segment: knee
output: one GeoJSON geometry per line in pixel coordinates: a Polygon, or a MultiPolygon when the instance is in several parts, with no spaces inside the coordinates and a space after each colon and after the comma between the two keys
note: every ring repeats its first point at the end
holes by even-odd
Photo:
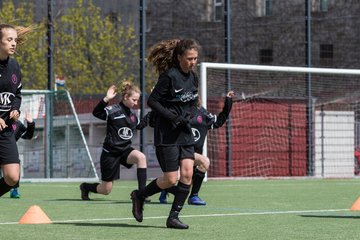
{"type": "Polygon", "coordinates": [[[21,177],[17,176],[13,175],[15,176],[8,176],[4,177],[4,179],[7,185],[12,186],[13,186],[17,185],[20,179],[20,178],[21,177]]]}
{"type": "Polygon", "coordinates": [[[186,184],[191,184],[192,180],[192,175],[184,175],[186,176],[181,176],[180,180],[182,180],[180,181],[186,184]]]}
{"type": "Polygon", "coordinates": [[[112,187],[104,187],[99,189],[101,189],[100,192],[101,190],[101,194],[105,195],[109,195],[111,193],[112,189],[112,187]]]}
{"type": "Polygon", "coordinates": [[[143,154],[139,154],[137,158],[137,162],[138,168],[147,168],[147,164],[145,155],[143,154]]]}
{"type": "Polygon", "coordinates": [[[105,195],[109,195],[111,193],[111,189],[105,189],[102,194],[105,195]]]}
{"type": "Polygon", "coordinates": [[[190,184],[192,180],[193,172],[194,171],[182,171],[181,174],[180,179],[183,183],[188,184],[190,184]]]}
{"type": "Polygon", "coordinates": [[[104,182],[100,183],[97,187],[97,192],[104,195],[109,195],[111,193],[112,189],[112,183],[110,182],[104,182]]]}
{"type": "Polygon", "coordinates": [[[176,185],[178,180],[177,177],[172,177],[164,179],[165,180],[165,184],[169,187],[176,185]]]}
{"type": "Polygon", "coordinates": [[[206,157],[202,159],[201,164],[199,164],[198,169],[203,172],[209,171],[208,170],[210,165],[210,161],[209,158],[206,157]]]}
{"type": "Polygon", "coordinates": [[[207,156],[205,159],[204,166],[206,170],[206,172],[209,168],[210,164],[210,160],[207,156]]]}
{"type": "Polygon", "coordinates": [[[186,179],[191,179],[194,171],[194,168],[189,168],[187,169],[182,169],[181,173],[181,177],[182,177],[186,179]]]}

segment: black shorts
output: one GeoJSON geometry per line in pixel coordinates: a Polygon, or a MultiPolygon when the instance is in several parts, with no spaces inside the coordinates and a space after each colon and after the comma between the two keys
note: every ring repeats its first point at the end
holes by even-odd
{"type": "Polygon", "coordinates": [[[134,149],[135,148],[130,147],[124,151],[120,153],[113,153],[106,151],[103,148],[100,159],[101,178],[103,181],[110,182],[116,180],[120,178],[120,165],[122,165],[129,169],[134,165],[126,163],[127,159],[129,155],[134,149]]]}
{"type": "Polygon", "coordinates": [[[7,128],[2,132],[0,134],[0,164],[10,164],[15,163],[19,164],[20,163],[17,145],[15,138],[15,135],[13,131],[7,128]]]}
{"type": "Polygon", "coordinates": [[[177,171],[179,168],[180,164],[180,160],[185,159],[193,159],[194,161],[194,147],[193,145],[190,145],[186,146],[157,146],[156,149],[156,155],[160,166],[163,172],[170,172],[177,171]]]}

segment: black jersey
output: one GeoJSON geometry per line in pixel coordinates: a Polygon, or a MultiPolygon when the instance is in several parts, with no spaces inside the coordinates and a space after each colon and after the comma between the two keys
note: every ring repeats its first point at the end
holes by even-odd
{"type": "Polygon", "coordinates": [[[106,136],[103,145],[104,150],[110,152],[115,152],[124,151],[131,146],[132,142],[132,138],[135,130],[138,123],[138,119],[136,115],[127,107],[122,103],[107,106],[107,103],[102,100],[98,104],[93,111],[93,115],[98,118],[107,121],[107,127],[106,136]]]}
{"type": "Polygon", "coordinates": [[[12,125],[13,130],[14,130],[16,142],[20,138],[26,139],[30,139],[33,137],[35,129],[35,122],[27,122],[27,126],[26,126],[20,121],[15,121],[12,125]]]}
{"type": "Polygon", "coordinates": [[[173,121],[177,116],[188,117],[196,106],[198,95],[198,78],[194,72],[184,73],[177,68],[174,67],[159,76],[158,82],[149,97],[148,104],[156,114],[155,115],[154,142],[156,146],[189,145],[194,145],[193,134],[183,126],[178,127],[174,126],[173,121]]]}
{"type": "Polygon", "coordinates": [[[210,113],[203,107],[197,108],[195,112],[193,112],[192,117],[190,121],[195,142],[194,148],[196,153],[202,154],[203,150],[203,146],[209,129],[218,128],[222,126],[226,121],[228,117],[232,107],[232,98],[226,96],[225,100],[224,105],[222,112],[217,115],[210,113]]]}
{"type": "Polygon", "coordinates": [[[5,60],[0,62],[0,117],[5,121],[8,126],[11,126],[14,121],[11,119],[9,119],[9,115],[12,110],[18,110],[19,111],[21,103],[21,87],[22,89],[21,80],[21,75],[20,66],[14,58],[8,58],[5,60]]]}

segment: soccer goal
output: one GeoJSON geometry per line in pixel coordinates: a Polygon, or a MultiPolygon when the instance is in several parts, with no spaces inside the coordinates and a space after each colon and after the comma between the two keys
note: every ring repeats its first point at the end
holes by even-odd
{"type": "Polygon", "coordinates": [[[208,177],[353,177],[359,175],[360,139],[359,126],[360,114],[360,70],[352,69],[338,69],[232,64],[209,63],[205,62],[200,65],[201,98],[204,105],[211,113],[218,114],[221,110],[226,92],[230,90],[235,91],[234,105],[227,124],[221,128],[210,130],[204,151],[212,161],[208,173],[208,177]]]}
{"type": "Polygon", "coordinates": [[[98,180],[98,175],[89,150],[81,125],[69,92],[64,90],[59,91],[37,90],[22,90],[22,100],[20,121],[24,122],[25,111],[29,113],[35,122],[36,126],[34,136],[31,140],[20,139],[18,143],[21,166],[22,181],[53,181],[98,180]]]}

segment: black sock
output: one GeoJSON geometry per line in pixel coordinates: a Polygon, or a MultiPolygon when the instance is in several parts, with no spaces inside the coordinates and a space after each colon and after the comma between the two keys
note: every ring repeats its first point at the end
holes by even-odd
{"type": "Polygon", "coordinates": [[[4,178],[1,178],[0,181],[0,197],[4,195],[6,193],[10,191],[13,187],[14,186],[10,186],[5,182],[4,178]]]}
{"type": "Polygon", "coordinates": [[[177,190],[177,186],[172,186],[172,187],[165,189],[165,191],[174,195],[175,195],[177,190]]]}
{"type": "Polygon", "coordinates": [[[142,189],[145,188],[146,184],[147,176],[147,169],[145,168],[137,168],[137,175],[138,185],[138,189],[142,189]]]}
{"type": "Polygon", "coordinates": [[[185,184],[179,181],[177,186],[177,190],[175,196],[172,206],[171,211],[173,211],[180,212],[187,198],[190,191],[190,185],[185,184]]]}
{"type": "Polygon", "coordinates": [[[99,183],[85,183],[84,185],[85,189],[89,191],[94,193],[98,193],[97,190],[97,185],[98,187],[99,183]]]}
{"type": "Polygon", "coordinates": [[[139,194],[140,196],[138,197],[142,197],[145,198],[153,195],[162,191],[162,189],[157,185],[156,180],[158,179],[155,179],[149,183],[145,188],[141,189],[140,188],[139,194]]]}
{"type": "Polygon", "coordinates": [[[196,168],[193,175],[192,180],[193,181],[192,185],[192,189],[190,195],[191,196],[198,195],[199,192],[204,178],[205,177],[205,173],[200,171],[196,168]]]}

